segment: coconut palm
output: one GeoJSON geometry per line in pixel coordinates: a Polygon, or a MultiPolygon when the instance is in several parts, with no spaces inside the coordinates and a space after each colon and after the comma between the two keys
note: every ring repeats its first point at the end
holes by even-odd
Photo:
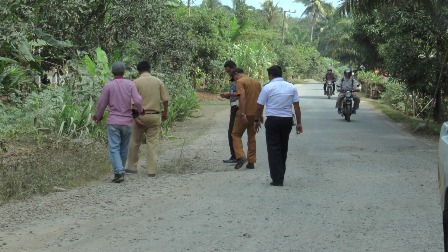
{"type": "Polygon", "coordinates": [[[216,9],[222,6],[222,3],[218,0],[203,0],[201,6],[202,7],[204,7],[212,9],[216,9]]]}
{"type": "Polygon", "coordinates": [[[321,19],[326,19],[327,14],[325,10],[329,8],[330,8],[331,4],[324,2],[326,1],[318,0],[295,0],[295,2],[304,4],[306,8],[304,12],[303,11],[302,16],[309,16],[312,18],[311,31],[311,42],[313,41],[314,29],[318,20],[321,19]]]}
{"type": "Polygon", "coordinates": [[[275,19],[277,15],[280,11],[280,8],[278,7],[278,3],[274,5],[274,4],[273,0],[267,0],[261,5],[262,9],[263,16],[265,16],[268,22],[271,26],[272,27],[274,27],[275,23],[275,19]]]}

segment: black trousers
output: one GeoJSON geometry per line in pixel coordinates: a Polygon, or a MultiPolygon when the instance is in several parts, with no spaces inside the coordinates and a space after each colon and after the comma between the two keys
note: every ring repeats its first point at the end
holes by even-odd
{"type": "Polygon", "coordinates": [[[230,150],[231,156],[231,158],[236,159],[235,152],[233,147],[233,143],[232,132],[236,115],[236,113],[238,110],[238,106],[236,105],[232,106],[231,105],[230,114],[230,118],[228,132],[228,138],[230,150]]]}
{"type": "Polygon", "coordinates": [[[292,129],[293,120],[292,117],[278,117],[268,116],[265,124],[266,132],[266,139],[269,165],[271,178],[274,183],[279,183],[283,182],[286,169],[286,161],[287,157],[289,136],[292,129]]]}

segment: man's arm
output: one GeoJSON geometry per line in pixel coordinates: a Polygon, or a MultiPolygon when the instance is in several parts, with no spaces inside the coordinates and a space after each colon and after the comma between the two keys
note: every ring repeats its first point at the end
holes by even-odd
{"type": "Polygon", "coordinates": [[[163,108],[162,119],[164,121],[168,118],[169,96],[168,91],[163,82],[160,82],[160,100],[161,100],[163,104],[163,108]]]}
{"type": "Polygon", "coordinates": [[[162,115],[162,121],[165,121],[167,119],[168,115],[167,116],[168,112],[168,108],[169,106],[168,101],[164,101],[163,104],[164,109],[162,115]]]}
{"type": "Polygon", "coordinates": [[[257,110],[254,121],[254,131],[258,133],[262,123],[263,123],[263,116],[264,105],[258,104],[257,104],[257,110]]]}
{"type": "Polygon", "coordinates": [[[138,93],[135,85],[132,85],[131,88],[131,93],[132,99],[134,103],[134,107],[135,105],[140,114],[144,114],[144,110],[142,106],[142,98],[140,94],[138,93]]]}
{"type": "Polygon", "coordinates": [[[110,93],[109,88],[107,85],[103,87],[98,103],[95,115],[91,118],[95,121],[97,121],[97,122],[102,120],[104,112],[106,108],[109,103],[109,99],[110,93]]]}
{"type": "Polygon", "coordinates": [[[246,97],[244,92],[239,95],[239,107],[241,114],[241,116],[246,115],[246,97]]]}
{"type": "Polygon", "coordinates": [[[222,98],[231,99],[229,98],[234,97],[238,96],[238,94],[234,92],[235,93],[225,92],[221,92],[220,95],[222,98]]]}
{"type": "Polygon", "coordinates": [[[299,102],[295,102],[293,103],[296,119],[297,123],[296,126],[296,134],[299,134],[303,132],[303,130],[301,120],[301,112],[299,104],[299,102]]]}

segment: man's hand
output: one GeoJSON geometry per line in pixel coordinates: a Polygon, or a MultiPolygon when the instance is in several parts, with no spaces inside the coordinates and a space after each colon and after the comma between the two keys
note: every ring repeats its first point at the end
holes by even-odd
{"type": "Polygon", "coordinates": [[[260,121],[258,122],[254,122],[254,130],[257,134],[258,133],[260,128],[261,128],[262,123],[260,121]]]}
{"type": "Polygon", "coordinates": [[[168,117],[167,114],[167,113],[165,110],[162,114],[162,119],[161,117],[162,121],[166,121],[168,117]]]}
{"type": "Polygon", "coordinates": [[[226,92],[221,92],[220,95],[223,99],[224,98],[229,99],[230,97],[230,93],[226,92]]]}
{"type": "Polygon", "coordinates": [[[145,124],[144,125],[138,117],[133,119],[135,120],[134,121],[137,125],[138,126],[144,128],[146,127],[145,124]]]}
{"type": "Polygon", "coordinates": [[[101,121],[101,119],[98,119],[95,114],[94,116],[93,114],[92,119],[93,121],[97,122],[97,123],[101,121]]]}
{"type": "Polygon", "coordinates": [[[302,124],[297,124],[296,127],[296,134],[301,134],[303,131],[302,124]]]}
{"type": "Polygon", "coordinates": [[[243,115],[241,116],[242,118],[243,124],[246,125],[250,122],[248,120],[246,116],[247,115],[243,115]]]}

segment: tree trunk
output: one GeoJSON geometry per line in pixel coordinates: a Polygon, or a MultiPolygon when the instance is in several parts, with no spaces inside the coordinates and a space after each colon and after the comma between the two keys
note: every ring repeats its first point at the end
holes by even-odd
{"type": "Polygon", "coordinates": [[[442,119],[442,104],[441,93],[441,89],[439,86],[438,89],[436,91],[435,101],[434,112],[434,122],[437,123],[441,123],[442,119]]]}

